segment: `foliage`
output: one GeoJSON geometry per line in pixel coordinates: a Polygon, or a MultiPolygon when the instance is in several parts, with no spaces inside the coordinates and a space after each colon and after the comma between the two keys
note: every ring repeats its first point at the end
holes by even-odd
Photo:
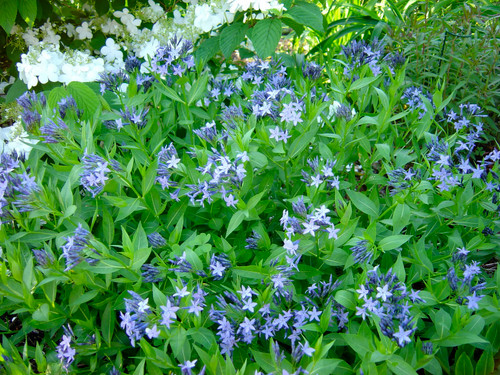
{"type": "Polygon", "coordinates": [[[2,155],[2,216],[1,311],[7,323],[2,328],[6,372],[124,373],[201,372],[212,374],[294,373],[415,372],[441,373],[476,368],[479,374],[491,372],[500,344],[497,337],[499,316],[498,222],[499,149],[485,151],[481,143],[483,112],[474,104],[457,106],[439,90],[430,94],[419,88],[405,85],[405,61],[399,54],[387,54],[380,43],[355,42],[344,47],[342,55],[330,57],[325,67],[312,62],[253,60],[241,71],[220,69],[211,73],[185,40],[174,39],[157,51],[148,74],[139,72],[140,60],[130,57],[123,71],[102,76],[100,85],[75,82],[42,94],[27,93],[19,99],[23,124],[38,141],[24,162],[2,155]]]}

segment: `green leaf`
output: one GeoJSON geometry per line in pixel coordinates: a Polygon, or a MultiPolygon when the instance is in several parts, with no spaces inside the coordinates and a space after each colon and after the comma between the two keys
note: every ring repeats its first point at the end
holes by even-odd
{"type": "Polygon", "coordinates": [[[24,20],[27,22],[30,27],[32,27],[34,23],[37,13],[37,0],[21,0],[19,3],[19,12],[24,20]]]}
{"type": "Polygon", "coordinates": [[[467,344],[486,344],[489,342],[475,334],[469,332],[463,331],[459,331],[443,340],[438,344],[445,347],[452,347],[459,346],[467,344]]]}
{"type": "Polygon", "coordinates": [[[236,22],[223,29],[219,37],[219,42],[220,48],[223,54],[226,58],[230,58],[233,52],[240,44],[244,39],[248,26],[241,22],[236,22]]]}
{"type": "Polygon", "coordinates": [[[167,97],[174,101],[176,101],[185,104],[183,100],[181,98],[177,93],[176,91],[169,87],[162,84],[163,83],[158,82],[154,82],[153,85],[156,88],[163,94],[167,97]]]}
{"type": "Polygon", "coordinates": [[[12,28],[15,23],[16,18],[18,9],[18,0],[0,0],[0,9],[2,10],[0,13],[0,24],[7,34],[8,35],[12,28]]]}
{"type": "Polygon", "coordinates": [[[106,342],[108,346],[111,346],[112,339],[116,318],[114,311],[113,311],[111,302],[109,302],[104,310],[102,314],[101,321],[101,330],[104,341],[106,342]]]}
{"type": "Polygon", "coordinates": [[[284,16],[288,16],[300,24],[309,27],[318,32],[324,33],[323,16],[320,9],[315,4],[303,1],[297,1],[296,4],[284,13],[284,16]]]}
{"type": "Polygon", "coordinates": [[[378,247],[383,251],[386,251],[398,248],[399,247],[408,241],[412,236],[410,235],[391,235],[393,236],[386,237],[382,239],[379,243],[378,247]]]}
{"type": "Polygon", "coordinates": [[[434,325],[439,338],[442,338],[449,334],[449,332],[451,325],[452,321],[450,315],[445,311],[441,309],[442,310],[438,310],[433,319],[434,325]]]}
{"type": "Polygon", "coordinates": [[[338,359],[322,359],[316,362],[311,362],[310,366],[307,369],[311,375],[327,375],[335,373],[335,370],[338,365],[338,364],[342,362],[342,360],[338,359]]]}
{"type": "Polygon", "coordinates": [[[386,361],[387,365],[391,369],[393,373],[400,375],[417,375],[417,373],[410,364],[407,363],[404,359],[399,356],[395,355],[392,355],[390,359],[386,361]]]}
{"type": "Polygon", "coordinates": [[[277,19],[272,19],[268,18],[263,20],[258,21],[252,29],[252,32],[250,38],[257,53],[260,58],[265,58],[273,54],[275,51],[281,38],[282,28],[281,21],[277,19]]]}
{"type": "Polygon", "coordinates": [[[274,371],[275,369],[273,361],[271,355],[267,353],[258,352],[254,350],[250,349],[254,358],[257,363],[264,371],[269,373],[274,371]]]}
{"type": "Polygon", "coordinates": [[[204,96],[206,91],[207,91],[208,77],[208,72],[206,72],[194,82],[188,94],[188,105],[192,105],[191,104],[196,102],[204,96]]]}
{"type": "Polygon", "coordinates": [[[356,299],[355,294],[346,290],[339,290],[335,295],[335,301],[350,310],[354,310],[356,306],[356,299]]]}
{"type": "Polygon", "coordinates": [[[374,217],[378,217],[378,205],[371,201],[368,197],[361,193],[350,190],[347,190],[347,194],[353,203],[359,210],[368,215],[374,217]]]}
{"type": "Polygon", "coordinates": [[[389,145],[387,144],[377,144],[375,145],[377,149],[377,150],[382,157],[388,161],[392,160],[391,159],[391,149],[389,145]]]}
{"type": "Polygon", "coordinates": [[[372,351],[370,347],[368,338],[365,337],[361,335],[349,334],[341,334],[344,339],[347,343],[361,358],[365,356],[365,354],[372,351]]]}
{"type": "Polygon", "coordinates": [[[210,38],[203,41],[195,51],[195,55],[197,60],[201,60],[205,62],[211,59],[220,49],[219,44],[219,36],[210,37],[210,38]]]}
{"type": "Polygon", "coordinates": [[[477,363],[476,365],[476,369],[475,374],[478,375],[488,375],[492,374],[494,370],[495,364],[492,352],[490,351],[484,351],[477,363]]]}
{"type": "Polygon", "coordinates": [[[232,272],[236,275],[242,277],[251,279],[262,280],[269,275],[263,273],[261,267],[256,265],[250,265],[248,266],[236,266],[232,268],[232,272]]]}
{"type": "Polygon", "coordinates": [[[460,356],[455,365],[455,375],[469,375],[474,373],[474,369],[471,361],[467,353],[463,352],[460,356]]]}
{"type": "Polygon", "coordinates": [[[240,210],[236,212],[235,212],[231,218],[227,228],[226,237],[228,237],[242,222],[246,216],[246,211],[242,211],[240,210]]]}
{"type": "Polygon", "coordinates": [[[367,86],[374,82],[374,81],[378,79],[377,77],[367,77],[356,80],[352,83],[348,91],[353,91],[358,90],[367,86]]]}
{"type": "Polygon", "coordinates": [[[151,189],[155,182],[157,174],[157,160],[155,159],[149,166],[147,169],[146,173],[142,181],[142,195],[143,197],[147,195],[151,189]]]}
{"type": "Polygon", "coordinates": [[[302,134],[295,139],[291,145],[289,151],[288,150],[289,159],[293,159],[301,152],[307,147],[314,137],[316,135],[317,129],[318,128],[314,127],[307,132],[302,134]]]}
{"type": "Polygon", "coordinates": [[[86,120],[91,120],[100,109],[101,107],[101,103],[98,96],[90,87],[83,83],[79,82],[72,82],[68,84],[67,89],[68,93],[74,98],[78,108],[83,111],[82,118],[86,120]]]}
{"type": "Polygon", "coordinates": [[[410,217],[410,210],[409,206],[403,203],[404,204],[398,204],[395,209],[392,218],[393,226],[393,230],[394,234],[399,234],[404,227],[409,223],[410,217]]]}

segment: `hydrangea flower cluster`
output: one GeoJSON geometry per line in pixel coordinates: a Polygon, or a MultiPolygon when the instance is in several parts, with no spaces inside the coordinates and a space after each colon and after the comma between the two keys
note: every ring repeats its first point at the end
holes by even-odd
{"type": "Polygon", "coordinates": [[[412,306],[409,302],[414,303],[425,302],[418,295],[419,291],[412,290],[408,291],[406,285],[398,280],[397,275],[390,270],[384,275],[380,273],[377,267],[367,272],[367,279],[365,283],[360,285],[356,291],[359,299],[363,302],[362,306],[356,306],[356,316],[361,316],[363,320],[371,316],[377,316],[380,320],[380,328],[382,333],[396,342],[401,348],[411,342],[411,336],[416,330],[416,326],[410,311],[412,306]]]}
{"type": "Polygon", "coordinates": [[[456,301],[460,304],[467,304],[467,308],[471,310],[476,310],[479,308],[478,303],[485,295],[477,295],[476,293],[486,288],[486,282],[480,276],[482,272],[479,263],[476,261],[467,262],[469,251],[464,247],[457,249],[452,256],[451,260],[453,264],[449,269],[446,276],[452,291],[456,296],[456,301]],[[461,270],[461,278],[457,274],[457,270],[461,270]]]}

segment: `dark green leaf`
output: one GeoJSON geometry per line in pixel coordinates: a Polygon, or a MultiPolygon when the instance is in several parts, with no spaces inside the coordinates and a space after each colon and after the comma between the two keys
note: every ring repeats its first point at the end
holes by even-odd
{"type": "Polygon", "coordinates": [[[18,7],[18,0],[0,0],[0,10],[1,8],[0,17],[0,24],[7,34],[9,34],[14,24],[17,15],[18,7]]]}
{"type": "Polygon", "coordinates": [[[67,89],[68,93],[74,98],[78,108],[83,111],[82,118],[88,120],[92,119],[101,108],[101,103],[97,95],[90,87],[83,83],[79,82],[72,82],[68,84],[67,89]]]}
{"type": "Polygon", "coordinates": [[[34,23],[37,13],[37,0],[23,0],[19,1],[19,12],[24,20],[28,23],[28,25],[32,27],[34,23]]]}
{"type": "Polygon", "coordinates": [[[233,52],[240,44],[244,39],[248,26],[241,22],[236,22],[223,29],[219,37],[219,45],[221,50],[223,54],[226,58],[230,58],[233,52]]]}

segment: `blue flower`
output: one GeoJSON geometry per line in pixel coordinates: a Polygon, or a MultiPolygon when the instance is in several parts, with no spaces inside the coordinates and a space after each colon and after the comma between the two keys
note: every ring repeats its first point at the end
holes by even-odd
{"type": "Polygon", "coordinates": [[[149,244],[154,248],[160,248],[165,246],[167,242],[166,239],[157,232],[154,232],[146,236],[148,237],[149,244]]]}
{"type": "Polygon", "coordinates": [[[69,328],[65,329],[65,333],[62,337],[57,347],[57,356],[61,362],[64,368],[67,372],[69,367],[74,360],[75,359],[76,351],[71,345],[72,344],[73,334],[70,326],[67,327],[69,328]]]}
{"type": "Polygon", "coordinates": [[[94,259],[85,259],[84,256],[84,250],[88,248],[90,237],[90,232],[82,227],[80,222],[74,232],[73,236],[66,237],[66,242],[61,248],[63,252],[63,256],[66,262],[66,266],[65,271],[68,271],[73,268],[83,260],[84,258],[89,264],[93,264],[98,260],[94,259]]]}

